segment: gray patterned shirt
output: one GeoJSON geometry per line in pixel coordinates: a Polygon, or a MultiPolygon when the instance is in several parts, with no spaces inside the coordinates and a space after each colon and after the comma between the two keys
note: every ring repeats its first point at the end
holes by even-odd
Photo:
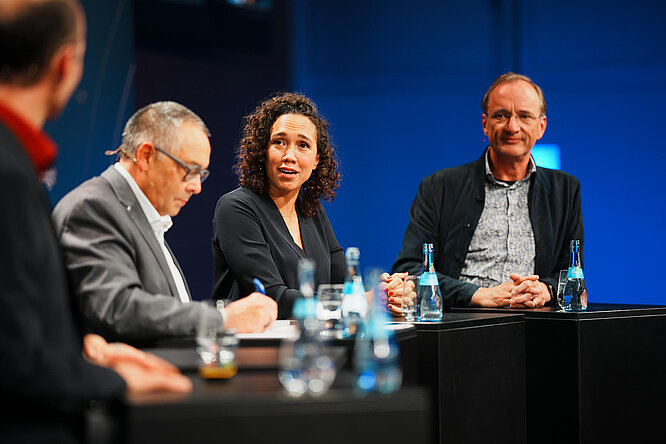
{"type": "Polygon", "coordinates": [[[459,281],[472,283],[483,287],[492,287],[507,281],[512,273],[523,275],[533,274],[535,265],[535,247],[534,236],[529,215],[528,196],[531,175],[536,171],[535,163],[531,157],[527,177],[513,183],[498,181],[492,175],[489,165],[489,149],[485,155],[485,168],[486,172],[484,208],[472,238],[459,281]]]}

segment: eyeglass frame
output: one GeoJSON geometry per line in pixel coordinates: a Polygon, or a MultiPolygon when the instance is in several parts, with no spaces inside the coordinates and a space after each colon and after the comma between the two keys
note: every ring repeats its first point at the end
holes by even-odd
{"type": "Polygon", "coordinates": [[[492,113],[485,113],[489,118],[501,124],[509,122],[514,115],[518,121],[526,125],[532,124],[538,121],[541,117],[545,117],[544,113],[539,114],[538,116],[535,116],[530,113],[526,115],[521,116],[520,113],[514,113],[504,110],[500,110],[492,113]],[[528,121],[523,120],[527,117],[528,121]]]}
{"type": "Polygon", "coordinates": [[[162,153],[178,164],[180,166],[187,170],[187,172],[183,178],[183,181],[190,182],[194,176],[198,175],[200,179],[200,183],[202,183],[208,178],[210,173],[208,169],[202,169],[199,165],[192,166],[187,164],[172,154],[161,148],[156,145],[153,145],[156,150],[162,153]],[[192,175],[193,174],[192,178],[188,179],[188,176],[192,175]]]}

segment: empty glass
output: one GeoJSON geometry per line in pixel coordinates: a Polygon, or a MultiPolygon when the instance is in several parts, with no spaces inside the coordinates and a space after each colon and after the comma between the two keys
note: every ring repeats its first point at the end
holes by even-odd
{"type": "Polygon", "coordinates": [[[335,378],[335,365],[332,359],[324,353],[320,343],[319,345],[316,338],[301,335],[298,339],[282,339],[279,351],[279,368],[278,377],[280,382],[290,396],[298,397],[308,393],[313,396],[319,396],[327,392],[335,378]]]}
{"type": "Polygon", "coordinates": [[[317,318],[322,322],[321,333],[321,337],[330,338],[341,339],[343,335],[343,328],[341,320],[342,311],[341,308],[343,291],[344,285],[321,284],[318,289],[316,310],[317,318]]]}
{"type": "Polygon", "coordinates": [[[222,332],[218,332],[217,342],[219,347],[218,358],[220,365],[225,365],[234,362],[235,356],[235,352],[238,347],[240,341],[236,335],[236,330],[225,328],[222,332]]]}
{"type": "Polygon", "coordinates": [[[222,329],[222,314],[215,311],[219,311],[213,301],[204,301],[200,303],[199,318],[196,334],[197,351],[204,365],[225,365],[233,362],[239,342],[234,330],[230,329],[222,329]]]}
{"type": "Polygon", "coordinates": [[[402,313],[406,321],[415,321],[416,319],[417,296],[416,289],[419,277],[414,275],[410,275],[403,278],[402,299],[402,313]]]}
{"type": "Polygon", "coordinates": [[[557,302],[561,309],[565,309],[566,305],[565,303],[565,299],[564,295],[567,281],[567,274],[568,270],[564,269],[559,271],[559,275],[557,287],[557,302]]]}

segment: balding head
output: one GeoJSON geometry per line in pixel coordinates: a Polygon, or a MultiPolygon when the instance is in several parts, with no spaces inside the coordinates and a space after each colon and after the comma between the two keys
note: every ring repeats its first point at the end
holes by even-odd
{"type": "Polygon", "coordinates": [[[0,84],[13,84],[19,86],[30,86],[39,81],[47,69],[52,58],[63,45],[81,42],[85,40],[85,21],[82,7],[74,0],[1,0],[0,5],[0,62],[0,84]]]}
{"type": "Polygon", "coordinates": [[[528,77],[524,75],[511,72],[500,75],[487,90],[482,100],[481,106],[484,113],[488,113],[488,105],[491,95],[496,88],[503,83],[521,81],[528,82],[535,91],[538,97],[542,116],[546,114],[546,104],[544,95],[542,89],[528,77]]]}

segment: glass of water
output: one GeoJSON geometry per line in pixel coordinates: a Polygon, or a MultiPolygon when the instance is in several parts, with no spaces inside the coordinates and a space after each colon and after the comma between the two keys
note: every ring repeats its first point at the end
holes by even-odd
{"type": "Polygon", "coordinates": [[[343,289],[343,285],[321,284],[318,289],[316,311],[318,320],[322,321],[321,337],[340,339],[343,337],[343,328],[341,320],[342,313],[341,309],[343,289]]]}
{"type": "Polygon", "coordinates": [[[410,275],[403,278],[402,299],[402,313],[406,321],[415,321],[416,319],[417,296],[416,289],[419,277],[414,275],[410,275]]]}
{"type": "Polygon", "coordinates": [[[559,275],[557,289],[557,302],[561,309],[566,309],[567,305],[568,305],[565,300],[565,291],[567,280],[567,274],[568,270],[564,269],[559,271],[559,275]]]}
{"type": "Polygon", "coordinates": [[[204,365],[209,365],[217,363],[219,351],[217,340],[217,333],[221,326],[222,319],[217,314],[212,301],[201,301],[199,308],[199,319],[196,334],[197,352],[201,359],[204,365]]]}

